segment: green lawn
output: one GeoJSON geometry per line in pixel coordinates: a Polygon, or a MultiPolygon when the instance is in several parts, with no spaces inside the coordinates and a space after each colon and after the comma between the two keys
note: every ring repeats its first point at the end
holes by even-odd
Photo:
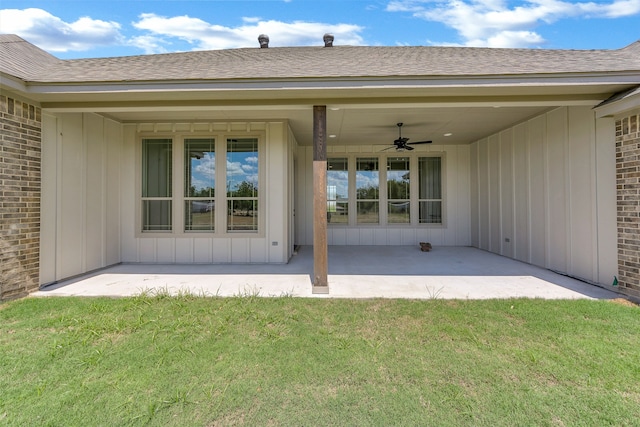
{"type": "Polygon", "coordinates": [[[640,308],[603,301],[490,300],[486,301],[461,301],[353,300],[239,297],[231,298],[170,297],[161,295],[119,299],[55,298],[28,298],[0,305],[0,425],[31,426],[116,426],[137,425],[166,426],[287,425],[474,426],[527,425],[572,426],[640,426],[640,308]]]}

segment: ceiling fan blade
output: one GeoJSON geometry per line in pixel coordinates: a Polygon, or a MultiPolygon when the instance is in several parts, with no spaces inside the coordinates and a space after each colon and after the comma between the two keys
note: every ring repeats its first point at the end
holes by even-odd
{"type": "MultiPolygon", "coordinates": [[[[411,138],[402,137],[402,130],[403,122],[397,123],[398,131],[398,138],[394,141],[394,145],[397,151],[409,150],[414,150],[414,148],[408,145],[424,144],[428,144],[433,142],[431,141],[426,141],[408,142],[411,138]]],[[[390,147],[381,151],[385,151],[389,149],[394,147],[390,147]]]]}
{"type": "Polygon", "coordinates": [[[396,146],[390,146],[384,149],[380,150],[380,152],[389,150],[394,148],[398,149],[397,148],[396,146]]]}

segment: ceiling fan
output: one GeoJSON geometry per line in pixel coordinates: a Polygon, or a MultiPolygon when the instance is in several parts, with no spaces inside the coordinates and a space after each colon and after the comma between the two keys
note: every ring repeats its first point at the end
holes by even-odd
{"type": "Polygon", "coordinates": [[[401,131],[403,124],[402,122],[397,123],[399,133],[399,137],[393,142],[394,145],[385,149],[384,151],[395,147],[396,151],[413,150],[415,149],[409,145],[425,144],[433,143],[430,141],[424,141],[408,142],[410,138],[402,137],[401,131]]]}

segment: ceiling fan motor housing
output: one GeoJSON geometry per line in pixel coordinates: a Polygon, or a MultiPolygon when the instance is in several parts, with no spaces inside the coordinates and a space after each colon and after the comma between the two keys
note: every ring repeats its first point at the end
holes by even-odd
{"type": "Polygon", "coordinates": [[[402,137],[401,130],[404,122],[398,122],[397,124],[399,135],[398,139],[395,140],[394,143],[397,151],[410,150],[415,149],[407,144],[424,144],[433,142],[431,141],[426,141],[408,142],[410,138],[402,137]]]}

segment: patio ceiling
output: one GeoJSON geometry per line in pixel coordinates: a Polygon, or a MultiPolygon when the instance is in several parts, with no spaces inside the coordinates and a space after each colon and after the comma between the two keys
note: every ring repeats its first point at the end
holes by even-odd
{"type": "Polygon", "coordinates": [[[413,141],[433,140],[435,144],[468,144],[556,107],[580,105],[593,107],[615,93],[630,88],[629,83],[618,81],[597,84],[578,84],[566,81],[562,84],[542,84],[538,82],[510,82],[461,85],[432,85],[428,87],[385,87],[378,81],[379,87],[341,88],[332,87],[261,89],[221,89],[149,88],[110,88],[106,91],[97,91],[93,88],[65,87],[33,87],[45,110],[62,112],[69,111],[89,111],[105,115],[124,123],[152,122],[157,123],[288,120],[298,144],[312,145],[312,105],[327,105],[327,130],[329,145],[390,145],[398,135],[396,123],[404,122],[403,135],[413,141]]]}
{"type": "MultiPolygon", "coordinates": [[[[485,107],[450,107],[446,108],[422,107],[372,106],[368,108],[328,106],[327,117],[327,126],[328,144],[333,145],[389,145],[398,135],[396,123],[403,122],[403,136],[410,138],[410,141],[433,140],[435,144],[466,144],[470,143],[548,110],[551,106],[485,107]]],[[[302,145],[311,145],[313,140],[312,127],[313,112],[309,106],[290,109],[241,109],[159,112],[146,112],[108,113],[117,119],[127,122],[185,122],[266,120],[288,120],[298,143],[302,145]]]]}

